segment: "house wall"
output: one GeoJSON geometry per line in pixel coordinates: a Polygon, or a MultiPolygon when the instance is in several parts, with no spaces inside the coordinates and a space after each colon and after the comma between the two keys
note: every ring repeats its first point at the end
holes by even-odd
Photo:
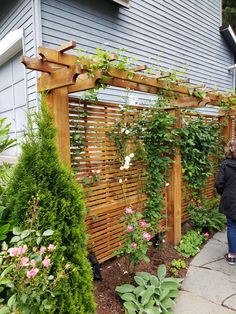
{"type": "MultiPolygon", "coordinates": [[[[104,43],[108,43],[108,49],[115,50],[122,48],[127,48],[131,55],[139,58],[139,63],[153,66],[157,72],[159,68],[183,70],[188,64],[186,75],[193,83],[204,83],[210,87],[216,87],[221,90],[227,90],[232,89],[232,76],[227,69],[233,62],[233,56],[219,32],[219,27],[221,23],[221,0],[184,0],[180,1],[164,0],[131,0],[129,9],[120,6],[109,0],[42,0],[42,32],[43,45],[50,47],[55,47],[68,40],[73,40],[77,42],[78,47],[87,49],[88,53],[93,53],[96,47],[101,47],[104,43]]],[[[114,89],[108,97],[110,101],[117,100],[116,96],[120,94],[118,89],[114,89]]],[[[101,97],[107,98],[104,92],[101,97]]]]}
{"type": "MultiPolygon", "coordinates": [[[[33,0],[13,0],[11,1],[5,1],[5,4],[0,6],[0,40],[12,31],[23,28],[23,39],[22,50],[0,67],[0,117],[6,117],[11,124],[11,136],[17,138],[19,143],[20,143],[24,128],[26,124],[26,116],[27,106],[32,107],[36,105],[36,71],[27,70],[20,62],[20,57],[24,54],[30,57],[35,56],[35,36],[33,14],[33,0]]],[[[15,156],[19,154],[20,150],[18,146],[4,153],[7,156],[15,156]]]]}

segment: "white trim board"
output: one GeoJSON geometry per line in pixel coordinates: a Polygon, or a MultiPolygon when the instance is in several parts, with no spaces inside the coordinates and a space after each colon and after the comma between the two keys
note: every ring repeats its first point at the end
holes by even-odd
{"type": "Polygon", "coordinates": [[[6,62],[10,59],[23,48],[23,29],[21,28],[22,29],[18,29],[8,34],[1,40],[0,41],[0,66],[6,62]]]}

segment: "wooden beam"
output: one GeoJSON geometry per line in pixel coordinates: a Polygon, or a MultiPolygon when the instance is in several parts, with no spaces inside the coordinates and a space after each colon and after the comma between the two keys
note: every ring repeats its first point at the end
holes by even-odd
{"type": "Polygon", "coordinates": [[[75,84],[77,76],[81,73],[81,70],[78,64],[73,66],[68,67],[70,68],[65,67],[61,68],[56,71],[51,73],[52,74],[43,74],[38,80],[38,91],[41,92],[67,86],[75,84]]]}
{"type": "Polygon", "coordinates": [[[147,66],[145,65],[140,65],[142,66],[133,67],[135,68],[130,68],[129,71],[134,72],[145,70],[147,69],[147,66]]]}
{"type": "Polygon", "coordinates": [[[52,67],[52,65],[47,62],[43,62],[41,59],[37,58],[31,58],[24,56],[22,56],[21,59],[21,63],[22,63],[29,69],[43,72],[47,73],[51,73],[59,69],[58,67],[52,67]]]}
{"type": "Polygon", "coordinates": [[[44,61],[52,62],[53,63],[68,66],[72,66],[78,63],[78,57],[76,56],[64,53],[61,53],[61,52],[54,49],[47,48],[43,47],[39,47],[38,49],[38,53],[44,61]]]}
{"type": "Polygon", "coordinates": [[[70,41],[66,43],[65,43],[60,46],[56,48],[57,51],[62,52],[69,50],[76,47],[76,42],[74,41],[70,41]]]}
{"type": "Polygon", "coordinates": [[[51,91],[47,93],[46,98],[49,110],[53,115],[56,128],[57,132],[57,145],[60,159],[63,163],[69,167],[71,163],[70,144],[70,137],[69,120],[68,97],[68,92],[67,87],[62,87],[64,88],[59,88],[51,91]]]}

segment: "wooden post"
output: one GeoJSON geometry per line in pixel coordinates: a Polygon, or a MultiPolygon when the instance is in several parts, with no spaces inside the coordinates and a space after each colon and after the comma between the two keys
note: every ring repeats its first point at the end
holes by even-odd
{"type": "Polygon", "coordinates": [[[47,93],[46,99],[49,109],[49,111],[53,114],[54,118],[55,125],[57,130],[57,143],[59,155],[60,158],[63,163],[70,167],[71,163],[70,146],[70,138],[69,119],[68,96],[68,88],[66,87],[56,89],[52,90],[47,93]]]}
{"type": "Polygon", "coordinates": [[[219,117],[219,122],[222,124],[221,129],[221,134],[223,137],[226,143],[232,138],[232,129],[231,116],[230,114],[228,115],[224,115],[219,117]]]}
{"type": "MultiPolygon", "coordinates": [[[[182,191],[181,185],[182,183],[182,172],[181,161],[180,148],[176,146],[176,154],[173,160],[172,167],[170,175],[169,185],[167,188],[167,224],[168,228],[167,233],[167,239],[168,243],[175,245],[179,244],[181,237],[181,213],[182,191]]],[[[177,120],[176,124],[176,128],[179,128],[181,126],[181,122],[180,109],[176,109],[175,114],[177,120]]]]}

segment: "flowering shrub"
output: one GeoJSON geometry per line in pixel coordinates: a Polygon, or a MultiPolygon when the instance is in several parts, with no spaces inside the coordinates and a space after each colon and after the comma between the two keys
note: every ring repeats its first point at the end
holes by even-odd
{"type": "Polygon", "coordinates": [[[14,237],[10,240],[10,245],[15,244],[9,247],[4,241],[2,245],[2,250],[0,253],[0,286],[1,284],[0,292],[1,302],[0,309],[0,313],[20,313],[29,314],[41,312],[46,313],[51,309],[54,296],[52,292],[53,288],[62,277],[66,276],[66,269],[70,269],[69,265],[65,265],[64,270],[54,276],[51,273],[51,267],[53,266],[54,252],[56,250],[56,246],[50,243],[51,244],[45,246],[40,244],[44,239],[46,244],[46,237],[51,236],[54,232],[51,230],[47,230],[41,234],[39,231],[33,230],[27,230],[21,231],[17,228],[13,228],[14,237]]]}
{"type": "Polygon", "coordinates": [[[143,218],[142,214],[134,211],[131,207],[127,207],[124,211],[124,222],[126,230],[125,235],[121,237],[123,244],[116,252],[116,255],[120,256],[123,255],[126,257],[127,267],[127,271],[130,272],[130,266],[132,265],[135,267],[140,261],[144,261],[149,262],[149,258],[146,256],[148,247],[152,243],[150,242],[152,235],[147,231],[150,226],[143,218]]]}
{"type": "Polygon", "coordinates": [[[192,200],[191,203],[185,209],[188,214],[190,219],[193,223],[196,228],[200,228],[200,229],[204,228],[210,231],[216,230],[219,231],[223,229],[226,223],[226,219],[224,215],[220,213],[218,208],[219,206],[219,202],[218,198],[207,199],[204,197],[200,198],[202,199],[192,200]]]}

